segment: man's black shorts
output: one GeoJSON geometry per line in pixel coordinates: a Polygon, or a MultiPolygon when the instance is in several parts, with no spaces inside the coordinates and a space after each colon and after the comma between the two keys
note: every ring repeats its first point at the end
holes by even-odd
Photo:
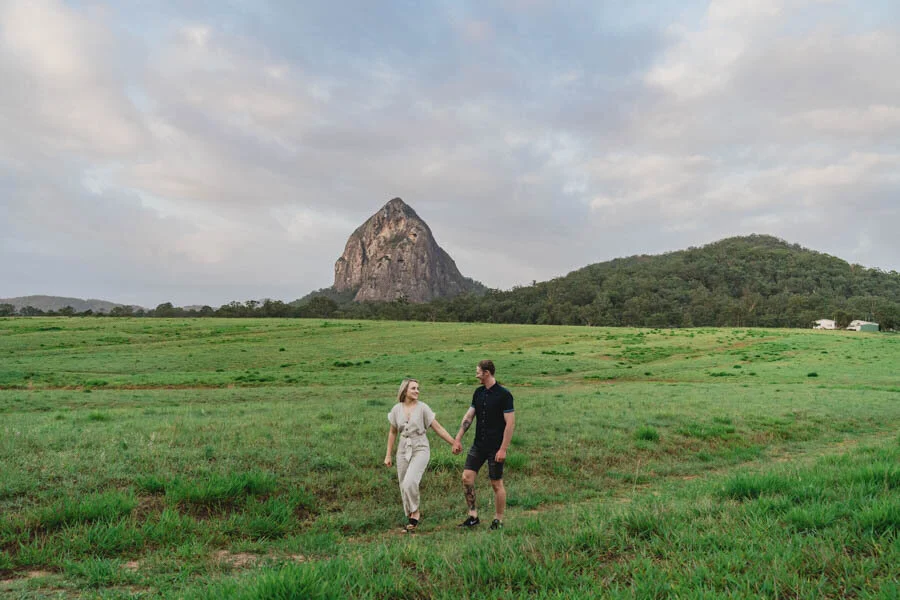
{"type": "Polygon", "coordinates": [[[478,472],[486,460],[488,463],[488,469],[489,479],[495,481],[502,480],[503,474],[504,462],[496,462],[495,457],[496,451],[487,452],[473,445],[468,452],[465,464],[464,469],[478,472]]]}

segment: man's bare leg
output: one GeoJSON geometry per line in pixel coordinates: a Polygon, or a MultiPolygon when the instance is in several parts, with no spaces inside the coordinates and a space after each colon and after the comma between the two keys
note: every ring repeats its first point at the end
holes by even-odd
{"type": "Polygon", "coordinates": [[[506,497],[506,490],[502,479],[498,480],[490,480],[494,491],[495,507],[495,519],[502,521],[505,513],[506,497]]]}

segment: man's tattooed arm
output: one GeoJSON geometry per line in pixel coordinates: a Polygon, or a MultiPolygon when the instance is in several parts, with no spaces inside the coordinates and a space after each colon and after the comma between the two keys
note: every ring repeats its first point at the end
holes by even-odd
{"type": "Polygon", "coordinates": [[[463,436],[471,426],[473,422],[475,416],[475,412],[474,408],[470,408],[465,414],[462,420],[460,428],[456,436],[456,440],[461,441],[463,436]]]}
{"type": "Polygon", "coordinates": [[[459,426],[459,430],[456,435],[456,439],[462,440],[462,435],[463,437],[472,425],[472,420],[468,417],[463,417],[462,425],[459,426]]]}

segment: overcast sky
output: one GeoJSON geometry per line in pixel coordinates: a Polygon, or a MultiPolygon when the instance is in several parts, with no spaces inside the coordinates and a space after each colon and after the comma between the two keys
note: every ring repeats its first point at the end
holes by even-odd
{"type": "Polygon", "coordinates": [[[399,195],[419,213],[465,275],[501,289],[559,276],[586,265],[622,256],[676,250],[750,232],[769,234],[870,267],[900,271],[900,3],[895,0],[549,1],[534,0],[356,1],[231,0],[121,1],[0,0],[0,297],[39,294],[100,298],[143,306],[205,304],[269,297],[289,301],[333,283],[333,266],[352,231],[390,199],[399,195]]]}

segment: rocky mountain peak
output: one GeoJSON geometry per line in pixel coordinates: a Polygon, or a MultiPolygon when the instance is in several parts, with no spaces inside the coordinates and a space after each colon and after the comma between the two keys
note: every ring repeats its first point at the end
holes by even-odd
{"type": "Polygon", "coordinates": [[[395,197],[386,204],[381,211],[385,211],[387,216],[397,214],[401,214],[407,217],[418,218],[418,216],[413,209],[400,198],[399,197],[395,197]]]}
{"type": "Polygon", "coordinates": [[[391,301],[402,297],[412,302],[426,302],[435,298],[454,296],[475,288],[475,283],[463,277],[450,256],[438,246],[428,225],[401,198],[394,198],[373,215],[351,235],[340,258],[336,261],[334,289],[339,292],[355,290],[354,301],[391,301]]]}

